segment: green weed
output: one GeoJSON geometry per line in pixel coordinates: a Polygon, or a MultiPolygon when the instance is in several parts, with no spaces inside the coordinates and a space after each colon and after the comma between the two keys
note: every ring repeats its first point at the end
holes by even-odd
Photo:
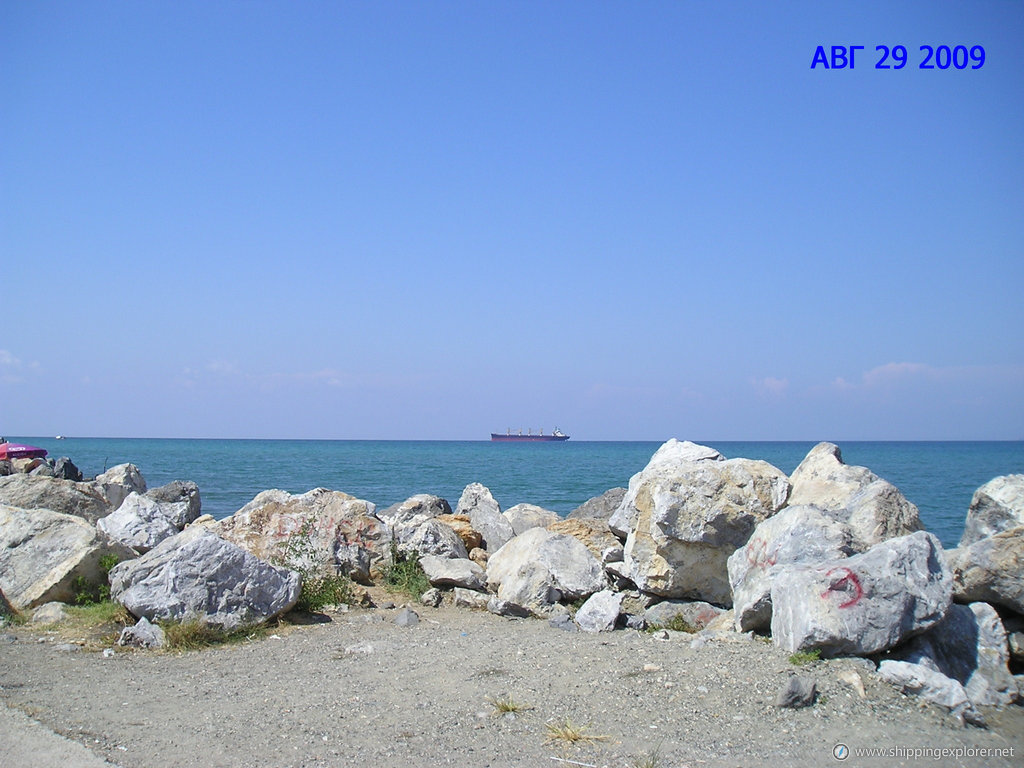
{"type": "Polygon", "coordinates": [[[789,663],[793,665],[800,666],[806,665],[820,660],[821,656],[821,649],[815,649],[808,651],[798,651],[789,656],[789,663]]]}
{"type": "Polygon", "coordinates": [[[401,552],[396,545],[392,543],[391,552],[391,562],[384,570],[384,584],[389,591],[403,593],[417,599],[430,588],[430,584],[419,562],[419,554],[414,552],[409,553],[401,552]]]}
{"type": "Polygon", "coordinates": [[[271,559],[275,564],[296,571],[302,576],[302,586],[299,599],[293,610],[313,613],[323,610],[326,606],[351,603],[354,599],[353,584],[348,574],[341,571],[331,555],[316,536],[317,520],[316,516],[305,519],[299,530],[280,543],[277,554],[271,559]]]}

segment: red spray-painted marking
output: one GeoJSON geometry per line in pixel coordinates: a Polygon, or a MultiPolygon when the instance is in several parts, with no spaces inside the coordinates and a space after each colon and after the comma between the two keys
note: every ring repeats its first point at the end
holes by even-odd
{"type": "Polygon", "coordinates": [[[836,581],[832,582],[827,590],[820,595],[823,599],[831,593],[842,593],[852,595],[846,600],[838,604],[838,608],[848,608],[858,603],[863,596],[864,590],[856,573],[846,567],[837,567],[827,571],[826,578],[831,579],[833,574],[842,573],[842,577],[836,581]]]}
{"type": "Polygon", "coordinates": [[[762,539],[756,539],[747,544],[746,551],[746,559],[751,566],[764,568],[772,566],[776,564],[777,560],[775,551],[769,554],[767,550],[767,542],[762,539]]]}

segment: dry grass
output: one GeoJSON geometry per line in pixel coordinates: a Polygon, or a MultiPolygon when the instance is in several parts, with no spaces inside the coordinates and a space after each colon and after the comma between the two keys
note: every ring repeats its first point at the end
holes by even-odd
{"type": "Polygon", "coordinates": [[[510,713],[514,713],[525,712],[534,708],[530,705],[515,701],[511,696],[503,696],[505,697],[490,698],[488,701],[494,709],[494,715],[499,716],[510,713]]]}
{"type": "Polygon", "coordinates": [[[575,745],[585,743],[594,743],[608,740],[609,736],[593,734],[589,732],[590,725],[576,725],[567,717],[562,720],[546,724],[547,733],[546,744],[554,744],[575,745]]]}

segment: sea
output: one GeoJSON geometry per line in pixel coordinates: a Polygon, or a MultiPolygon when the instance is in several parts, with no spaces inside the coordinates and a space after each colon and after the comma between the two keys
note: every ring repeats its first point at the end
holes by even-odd
{"type": "MultiPolygon", "coordinates": [[[[267,440],[223,439],[64,438],[7,436],[10,441],[45,447],[51,457],[68,456],[89,477],[118,464],[130,462],[139,467],[151,488],[177,479],[194,481],[200,488],[203,511],[219,519],[234,513],[262,490],[276,488],[299,494],[318,486],[341,491],[385,507],[419,493],[439,494],[454,508],[466,484],[477,482],[487,485],[503,510],[526,501],[565,515],[590,498],[616,486],[627,486],[631,476],[643,469],[661,442],[627,442],[495,443],[483,441],[267,440]]],[[[865,466],[897,486],[919,509],[924,525],[949,548],[957,545],[974,490],[999,475],[1024,473],[1024,441],[976,442],[839,442],[844,463],[865,466]]],[[[696,441],[719,450],[724,456],[765,460],[790,475],[815,442],[738,442],[696,441]]]]}

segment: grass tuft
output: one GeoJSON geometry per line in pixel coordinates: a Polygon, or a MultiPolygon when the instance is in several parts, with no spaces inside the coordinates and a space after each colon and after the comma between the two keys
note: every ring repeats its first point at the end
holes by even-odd
{"type": "Polygon", "coordinates": [[[547,736],[545,743],[561,743],[569,745],[606,741],[608,736],[589,733],[589,725],[575,725],[568,717],[560,721],[546,724],[547,736]]]}
{"type": "Polygon", "coordinates": [[[265,625],[243,627],[230,631],[208,625],[196,619],[177,622],[161,622],[160,625],[165,634],[166,646],[169,650],[196,650],[229,644],[240,643],[261,635],[267,630],[265,625]]]}
{"type": "Polygon", "coordinates": [[[660,749],[654,749],[640,755],[633,760],[631,764],[631,768],[661,768],[662,764],[660,754],[660,749]]]}
{"type": "Polygon", "coordinates": [[[820,660],[821,656],[821,649],[816,648],[810,651],[798,651],[789,656],[789,663],[796,666],[803,666],[820,660]]]}
{"type": "Polygon", "coordinates": [[[419,562],[419,554],[414,552],[408,553],[400,551],[396,545],[392,543],[391,554],[391,562],[384,570],[384,585],[389,591],[403,593],[417,599],[430,588],[430,584],[419,562]]]}
{"type": "Polygon", "coordinates": [[[491,699],[487,699],[493,707],[495,717],[509,713],[515,713],[527,711],[533,709],[532,706],[515,701],[511,696],[505,696],[491,699]]]}

